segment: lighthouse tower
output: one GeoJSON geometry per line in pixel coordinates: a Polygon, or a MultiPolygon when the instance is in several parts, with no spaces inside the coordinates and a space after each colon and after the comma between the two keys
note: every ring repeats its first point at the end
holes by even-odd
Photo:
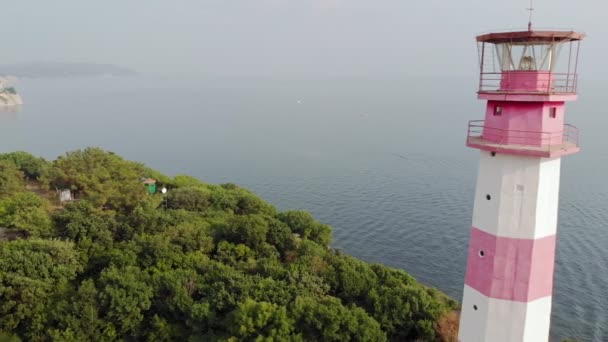
{"type": "Polygon", "coordinates": [[[485,120],[469,121],[466,146],[480,150],[480,162],[475,197],[459,332],[459,342],[548,341],[550,324],[556,239],[561,157],[578,152],[578,129],[564,122],[566,102],[576,100],[578,53],[583,34],[570,31],[535,31],[530,28],[526,31],[489,33],[477,37],[480,59],[480,77],[478,98],[487,101],[485,120]]]}

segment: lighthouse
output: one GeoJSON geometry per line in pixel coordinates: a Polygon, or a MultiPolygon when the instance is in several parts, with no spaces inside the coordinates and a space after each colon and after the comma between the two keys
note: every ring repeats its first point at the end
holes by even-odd
{"type": "Polygon", "coordinates": [[[577,72],[580,44],[585,35],[572,31],[536,31],[530,26],[527,31],[494,32],[477,36],[480,65],[478,98],[486,102],[485,119],[469,121],[466,146],[479,150],[480,157],[471,228],[459,331],[459,342],[548,341],[549,337],[556,241],[561,157],[579,152],[578,130],[565,122],[565,103],[577,99],[577,72]]]}

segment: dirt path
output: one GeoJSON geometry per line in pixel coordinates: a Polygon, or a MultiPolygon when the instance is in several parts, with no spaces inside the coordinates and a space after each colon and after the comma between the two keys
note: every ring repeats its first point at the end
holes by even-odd
{"type": "Polygon", "coordinates": [[[61,209],[61,205],[58,202],[57,194],[53,191],[48,191],[44,189],[39,181],[35,180],[27,180],[26,185],[26,190],[35,194],[40,197],[47,199],[51,206],[51,210],[56,210],[61,209]]]}

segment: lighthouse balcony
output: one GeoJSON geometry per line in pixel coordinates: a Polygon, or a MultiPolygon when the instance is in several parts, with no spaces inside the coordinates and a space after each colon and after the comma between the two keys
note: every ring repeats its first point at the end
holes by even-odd
{"type": "Polygon", "coordinates": [[[576,99],[577,95],[577,73],[558,73],[547,71],[528,71],[514,70],[516,71],[490,72],[484,72],[481,74],[478,94],[480,99],[493,100],[545,101],[571,101],[576,99]]]}
{"type": "Polygon", "coordinates": [[[541,132],[514,130],[493,127],[485,125],[485,120],[471,120],[469,124],[466,144],[468,147],[500,153],[521,155],[550,158],[576,153],[580,150],[579,145],[579,136],[578,129],[574,126],[568,124],[564,125],[562,131],[550,132],[541,132]]]}
{"type": "Polygon", "coordinates": [[[515,71],[491,72],[485,72],[481,73],[479,93],[504,93],[527,94],[560,94],[564,95],[577,93],[577,73],[558,73],[547,71],[533,71],[513,70],[515,71]]]}

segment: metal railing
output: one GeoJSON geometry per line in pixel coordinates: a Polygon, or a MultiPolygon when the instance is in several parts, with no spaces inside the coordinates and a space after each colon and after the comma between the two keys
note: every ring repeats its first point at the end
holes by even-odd
{"type": "MultiPolygon", "coordinates": [[[[503,81],[509,84],[516,79],[515,74],[508,72],[484,72],[480,74],[479,92],[517,93],[530,94],[575,94],[577,91],[578,75],[575,73],[545,73],[540,75],[546,76],[546,80],[540,80],[547,85],[536,87],[532,87],[533,89],[503,88],[503,81]]],[[[526,74],[526,72],[521,71],[517,71],[518,75],[526,74]]],[[[536,72],[529,72],[529,74],[539,74],[536,72]]]]}
{"type": "Polygon", "coordinates": [[[484,120],[471,120],[468,125],[467,144],[493,144],[505,146],[514,146],[520,148],[528,148],[541,151],[551,151],[564,148],[564,146],[571,147],[579,147],[579,130],[574,126],[569,124],[565,124],[562,131],[552,132],[540,132],[516,130],[510,130],[486,126],[484,120]]]}

